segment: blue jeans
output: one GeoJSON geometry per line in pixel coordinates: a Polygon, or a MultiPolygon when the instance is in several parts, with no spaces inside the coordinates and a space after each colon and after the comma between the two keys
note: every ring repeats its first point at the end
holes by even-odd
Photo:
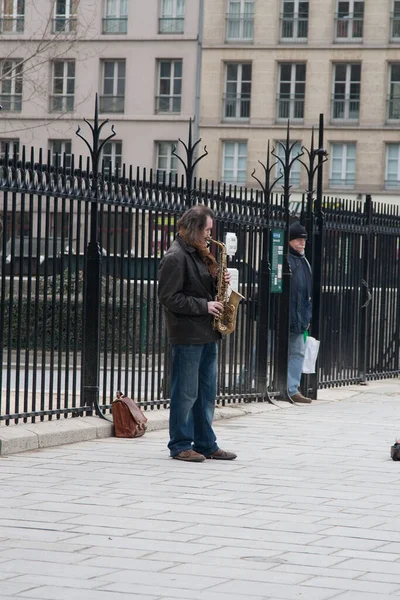
{"type": "Polygon", "coordinates": [[[305,353],[305,348],[304,333],[299,334],[290,332],[289,337],[289,351],[288,374],[288,392],[290,397],[299,392],[298,388],[300,384],[305,353]]]}
{"type": "Polygon", "coordinates": [[[202,344],[172,344],[172,372],[169,427],[170,439],[168,446],[172,457],[182,451],[192,449],[204,455],[210,455],[218,449],[215,433],[212,428],[212,422],[214,414],[217,385],[217,364],[218,350],[216,342],[202,344]]]}

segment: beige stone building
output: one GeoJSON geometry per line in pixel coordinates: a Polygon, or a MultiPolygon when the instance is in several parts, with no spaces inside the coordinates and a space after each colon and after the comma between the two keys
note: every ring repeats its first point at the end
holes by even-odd
{"type": "MultiPolygon", "coordinates": [[[[89,128],[82,124],[82,118],[93,119],[95,93],[99,95],[100,119],[108,119],[115,125],[116,137],[104,147],[104,157],[107,163],[132,165],[175,172],[178,164],[171,152],[179,137],[187,138],[188,119],[196,113],[196,93],[200,62],[198,45],[200,0],[80,0],[0,0],[0,103],[3,109],[0,115],[0,153],[4,155],[6,141],[21,155],[23,146],[44,149],[44,161],[48,150],[54,159],[56,152],[87,155],[87,148],[75,134],[79,123],[85,135],[89,135],[89,128]]],[[[110,132],[110,128],[104,127],[104,136],[110,132]]]]}
{"type": "MultiPolygon", "coordinates": [[[[319,113],[323,113],[325,120],[325,146],[329,153],[329,162],[325,165],[324,186],[326,193],[348,197],[371,192],[375,199],[397,200],[400,190],[400,1],[389,0],[205,0],[200,116],[200,133],[211,154],[199,166],[201,175],[231,183],[254,185],[251,174],[259,159],[265,162],[267,139],[274,143],[285,138],[287,119],[291,124],[293,141],[309,147],[312,126],[318,126],[319,113]]],[[[305,174],[299,168],[292,173],[293,190],[302,191],[306,186],[305,174]]]]}

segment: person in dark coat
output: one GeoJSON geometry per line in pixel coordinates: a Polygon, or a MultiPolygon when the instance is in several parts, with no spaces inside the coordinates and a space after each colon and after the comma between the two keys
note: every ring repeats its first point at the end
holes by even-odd
{"type": "Polygon", "coordinates": [[[288,394],[294,401],[304,403],[311,403],[311,399],[301,394],[298,389],[300,384],[305,352],[305,333],[309,328],[312,315],[312,278],[311,267],[305,256],[305,248],[307,237],[307,231],[298,221],[289,226],[289,252],[288,259],[292,274],[291,280],[290,313],[289,351],[288,374],[288,394]]]}
{"type": "MultiPolygon", "coordinates": [[[[186,211],[178,222],[178,235],[160,262],[158,282],[158,297],[165,310],[167,334],[172,347],[172,372],[169,428],[170,438],[168,446],[172,459],[201,463],[206,459],[231,460],[236,458],[236,454],[222,450],[218,445],[212,426],[216,399],[218,342],[222,335],[213,328],[213,318],[223,311],[223,303],[216,301],[217,263],[207,245],[212,231],[214,214],[207,206],[197,205],[186,211]]],[[[231,276],[227,273],[224,278],[228,283],[231,276]]]]}

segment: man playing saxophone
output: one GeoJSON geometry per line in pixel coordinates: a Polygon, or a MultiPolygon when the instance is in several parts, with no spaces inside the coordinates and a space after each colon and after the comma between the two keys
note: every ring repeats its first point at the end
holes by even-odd
{"type": "MultiPolygon", "coordinates": [[[[172,347],[172,373],[169,429],[170,439],[168,446],[172,459],[193,462],[203,462],[207,458],[221,460],[234,460],[237,454],[219,449],[212,426],[217,388],[217,342],[222,335],[213,326],[213,319],[218,319],[224,309],[224,302],[216,301],[218,264],[209,250],[208,241],[212,232],[214,215],[211,209],[203,205],[197,205],[186,211],[178,222],[178,235],[162,259],[159,267],[158,290],[159,299],[165,310],[168,337],[172,347]]],[[[227,284],[230,280],[230,275],[225,268],[224,279],[227,284]]]]}

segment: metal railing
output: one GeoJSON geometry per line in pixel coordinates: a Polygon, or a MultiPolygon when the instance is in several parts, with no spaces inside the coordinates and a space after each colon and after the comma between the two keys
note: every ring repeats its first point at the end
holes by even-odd
{"type": "Polygon", "coordinates": [[[400,120],[400,96],[389,96],[387,100],[387,119],[390,120],[400,120]]]}
{"type": "Polygon", "coordinates": [[[329,181],[329,187],[332,188],[340,188],[353,189],[355,186],[355,175],[351,176],[349,176],[344,179],[340,178],[330,178],[329,181]]]}
{"type": "Polygon", "coordinates": [[[391,16],[390,23],[391,39],[396,41],[400,41],[400,15],[398,14],[392,14],[391,16]]]}
{"type": "Polygon", "coordinates": [[[250,105],[251,103],[250,96],[246,95],[239,94],[237,95],[227,95],[223,97],[223,120],[249,120],[250,116],[250,105]]]}
{"type": "Polygon", "coordinates": [[[226,17],[226,41],[247,42],[253,41],[254,37],[254,16],[232,16],[228,14],[226,17]]]}
{"type": "Polygon", "coordinates": [[[60,16],[53,19],[53,33],[61,33],[59,32],[68,33],[75,33],[77,30],[77,17],[64,17],[60,16]]]}
{"type": "Polygon", "coordinates": [[[282,14],[281,17],[281,40],[286,41],[302,41],[307,39],[308,35],[308,18],[296,17],[288,17],[282,14]]]}
{"type": "Polygon", "coordinates": [[[55,94],[50,96],[50,112],[74,112],[74,95],[61,95],[55,94]]]}
{"type": "Polygon", "coordinates": [[[0,94],[0,103],[4,111],[20,112],[22,108],[22,94],[0,94]]]}
{"type": "Polygon", "coordinates": [[[127,34],[127,29],[128,17],[107,17],[102,19],[102,34],[127,34]]]}
{"type": "Polygon", "coordinates": [[[310,149],[303,146],[299,157],[293,162],[289,127],[280,151],[267,152],[267,162],[261,166],[257,190],[194,178],[194,150],[199,141],[193,142],[191,125],[183,156],[184,176],[158,179],[156,172],[126,167],[112,171],[100,165],[103,145],[117,134],[113,128],[108,136],[102,130],[107,121],[99,124],[97,102],[91,144],[78,134],[89,146],[90,158],[63,155],[51,165],[51,153],[22,150],[19,157],[11,155],[8,145],[0,162],[0,425],[11,423],[109,413],[116,390],[121,389],[148,410],[168,406],[171,357],[165,333],[165,318],[157,296],[157,274],[159,263],[176,235],[178,219],[186,209],[200,201],[215,211],[213,238],[223,241],[227,231],[237,234],[238,250],[228,265],[239,270],[239,290],[245,298],[239,305],[235,332],[219,342],[218,403],[274,400],[277,395],[286,399],[291,275],[287,259],[292,171],[302,165],[308,178],[307,189],[296,214],[309,233],[306,252],[313,269],[313,314],[311,334],[322,341],[316,375],[305,377],[302,390],[315,397],[317,389],[400,375],[400,256],[398,250],[400,223],[399,207],[375,206],[369,196],[364,203],[323,197],[323,120],[321,115],[318,147],[312,134],[310,149]],[[280,164],[283,180],[274,194],[276,162],[280,164]],[[278,238],[272,253],[270,242],[278,238]]]}
{"type": "Polygon", "coordinates": [[[24,16],[20,16],[18,17],[4,17],[0,18],[0,33],[19,33],[24,31],[24,16]]]}
{"type": "Polygon", "coordinates": [[[360,97],[349,98],[351,97],[339,98],[335,95],[332,99],[332,109],[331,116],[332,120],[349,120],[356,121],[359,119],[360,103],[360,97]]]}
{"type": "Polygon", "coordinates": [[[285,120],[289,119],[295,121],[300,121],[304,120],[304,115],[305,97],[296,97],[292,96],[286,97],[282,94],[277,96],[277,120],[285,120]]]}
{"type": "Polygon", "coordinates": [[[184,33],[184,17],[178,17],[174,18],[170,17],[160,17],[159,20],[159,33],[172,34],[174,33],[179,34],[184,33]]]}
{"type": "Polygon", "coordinates": [[[363,37],[363,27],[364,21],[363,17],[349,17],[336,17],[335,22],[335,41],[360,41],[363,37]]]}
{"type": "Polygon", "coordinates": [[[156,113],[180,113],[181,109],[181,101],[182,99],[180,95],[179,96],[165,95],[155,97],[155,109],[156,113]]]}
{"type": "Polygon", "coordinates": [[[99,97],[100,102],[99,105],[99,109],[101,113],[124,113],[125,95],[114,96],[110,96],[104,95],[99,97]]]}

